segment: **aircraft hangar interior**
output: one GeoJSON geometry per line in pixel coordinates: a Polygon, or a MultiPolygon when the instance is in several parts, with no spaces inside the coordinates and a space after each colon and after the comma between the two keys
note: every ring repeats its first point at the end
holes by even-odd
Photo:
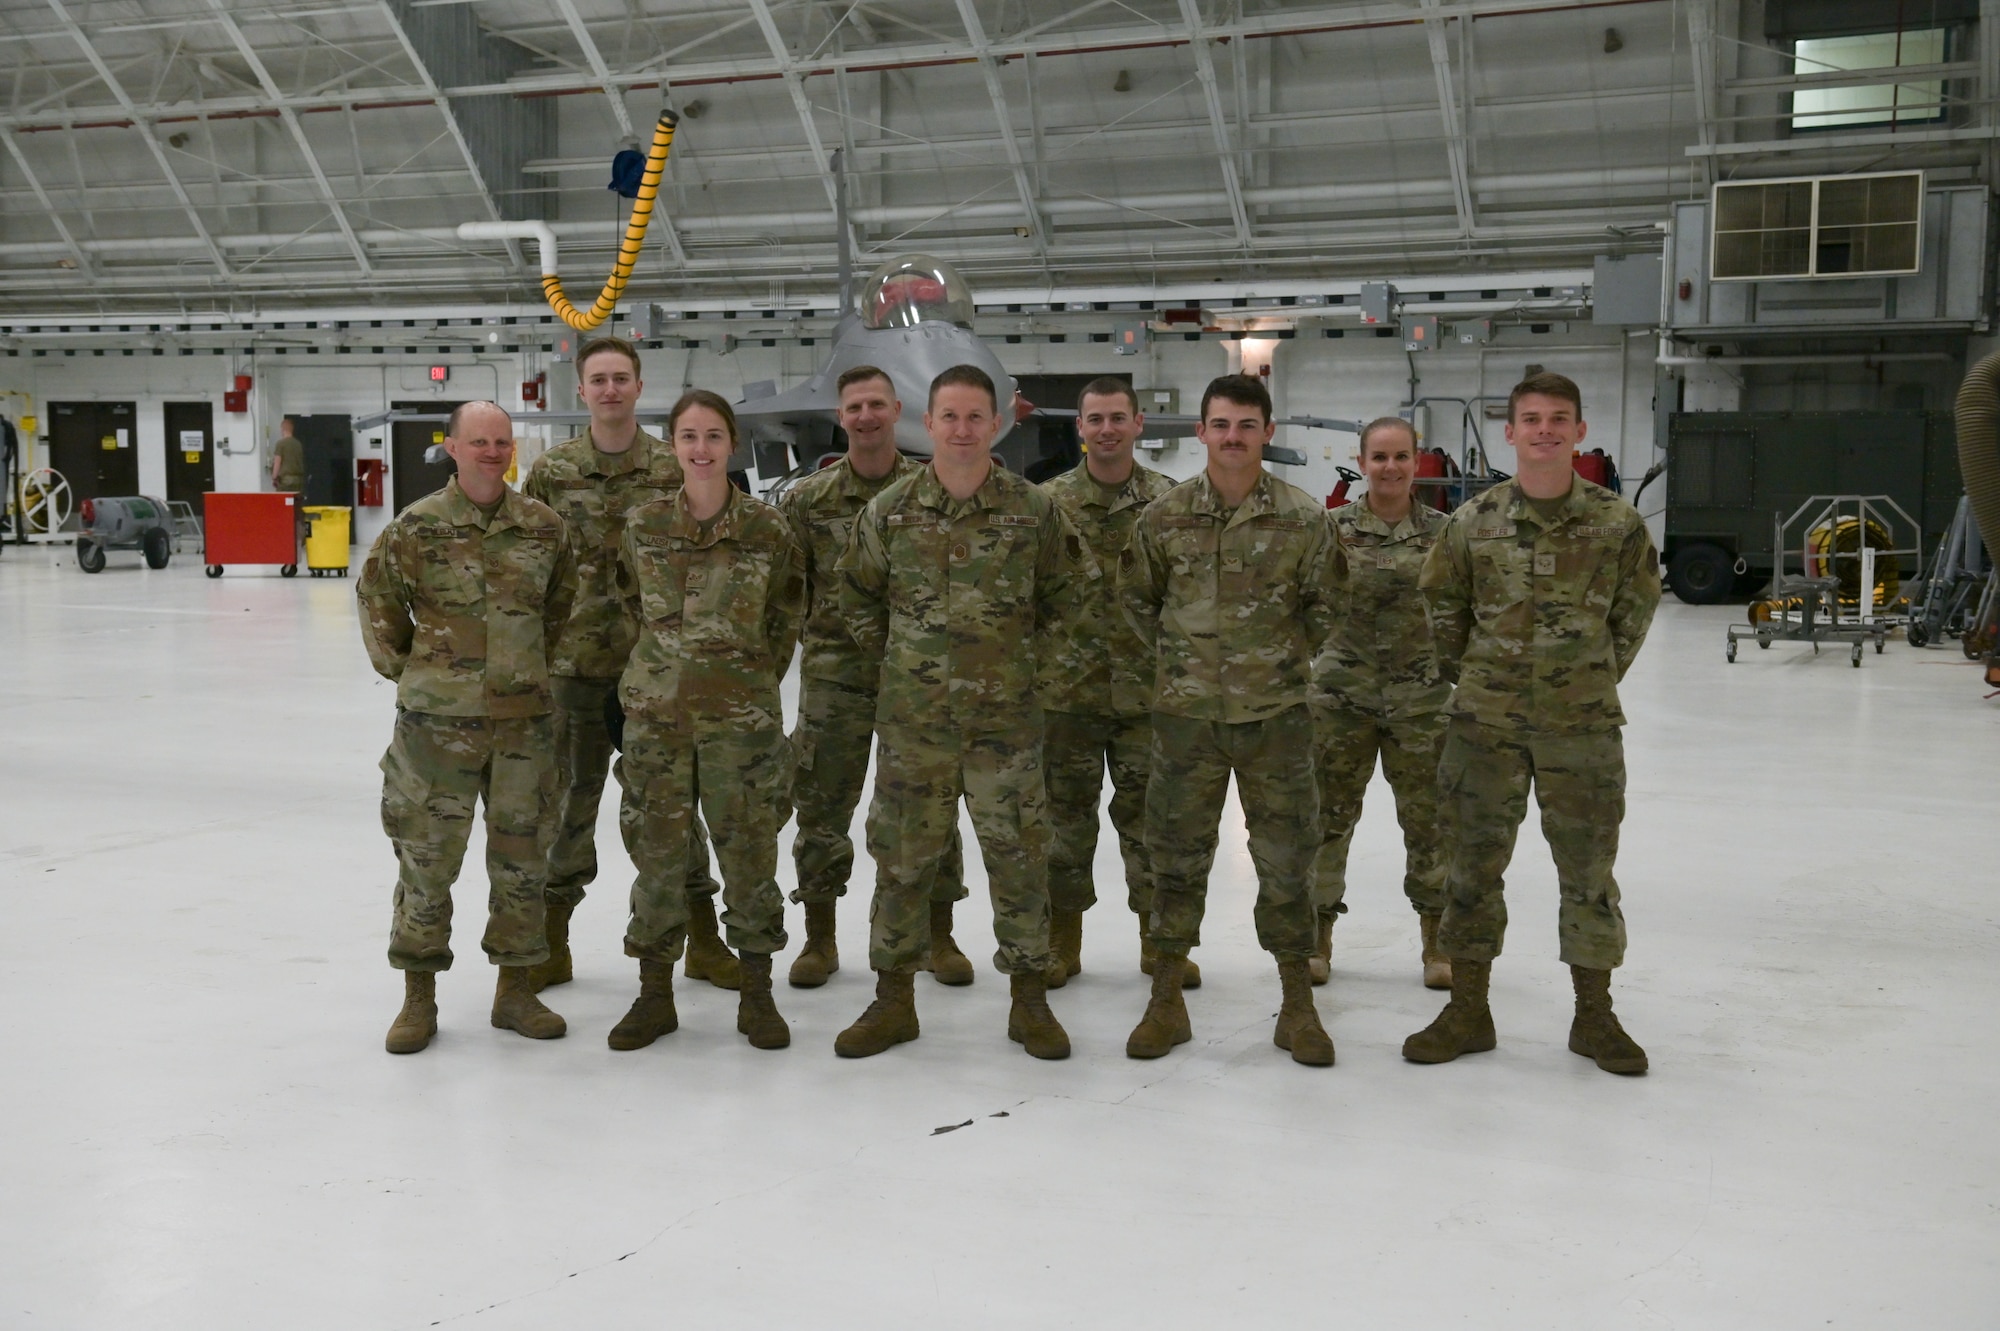
{"type": "Polygon", "coordinates": [[[2000,339],[1994,335],[2000,0],[0,0],[0,904],[5,910],[0,1326],[25,1328],[828,1326],[1991,1327],[2000,1282],[1994,759],[2000,739],[2000,339]],[[1136,681],[1137,755],[1091,741],[1083,796],[1055,752],[1088,671],[1136,681]],[[1333,797],[1335,660],[1396,675],[1348,795],[1333,797]],[[730,405],[722,452],[667,419],[690,389],[730,405]],[[862,488],[829,537],[815,497],[862,484],[866,449],[919,478],[862,488]],[[829,698],[864,709],[842,814],[829,698]],[[556,648],[589,613],[621,647],[608,667],[556,648]],[[753,528],[804,572],[752,586],[753,528]],[[625,467],[672,467],[673,486],[619,508],[625,467]],[[852,382],[893,387],[901,419],[850,414],[852,382]],[[756,720],[710,734],[695,679],[756,720]],[[953,393],[991,402],[988,435],[965,434],[953,393]],[[822,632],[867,681],[814,671],[822,632]],[[1266,423],[1262,474],[1226,441],[1266,423]]]}

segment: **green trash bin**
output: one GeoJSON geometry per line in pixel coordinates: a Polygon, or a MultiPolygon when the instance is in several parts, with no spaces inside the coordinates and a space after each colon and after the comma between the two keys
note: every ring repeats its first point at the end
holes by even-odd
{"type": "Polygon", "coordinates": [[[311,577],[331,576],[346,577],[350,564],[351,536],[351,509],[345,506],[307,506],[304,510],[310,524],[306,542],[306,563],[311,577]]]}

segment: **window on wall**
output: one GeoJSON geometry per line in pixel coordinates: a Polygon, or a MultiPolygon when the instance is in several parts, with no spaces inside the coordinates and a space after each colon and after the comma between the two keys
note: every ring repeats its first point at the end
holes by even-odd
{"type": "MultiPolygon", "coordinates": [[[[1857,86],[1801,87],[1794,92],[1792,125],[1795,130],[1926,123],[1944,119],[1944,79],[1921,78],[1908,82],[1883,82],[1857,86]]],[[[1946,61],[1947,33],[1943,27],[1877,33],[1797,39],[1794,44],[1794,73],[1805,76],[1940,65],[1946,61]]]]}

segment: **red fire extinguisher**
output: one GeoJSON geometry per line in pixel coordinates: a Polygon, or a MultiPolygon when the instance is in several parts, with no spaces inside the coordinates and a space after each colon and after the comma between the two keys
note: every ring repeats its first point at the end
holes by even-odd
{"type": "Polygon", "coordinates": [[[362,458],[356,460],[356,502],[359,507],[381,507],[383,502],[383,484],[385,468],[383,459],[362,458]]]}

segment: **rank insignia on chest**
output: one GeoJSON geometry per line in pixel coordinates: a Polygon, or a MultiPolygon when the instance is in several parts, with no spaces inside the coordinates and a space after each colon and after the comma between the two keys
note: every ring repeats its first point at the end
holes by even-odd
{"type": "Polygon", "coordinates": [[[1536,554],[1534,558],[1534,571],[1537,576],[1553,576],[1556,572],[1556,558],[1554,554],[1536,554]]]}
{"type": "Polygon", "coordinates": [[[1374,566],[1379,570],[1392,570],[1395,566],[1394,556],[1385,551],[1378,551],[1375,556],[1374,566]]]}

